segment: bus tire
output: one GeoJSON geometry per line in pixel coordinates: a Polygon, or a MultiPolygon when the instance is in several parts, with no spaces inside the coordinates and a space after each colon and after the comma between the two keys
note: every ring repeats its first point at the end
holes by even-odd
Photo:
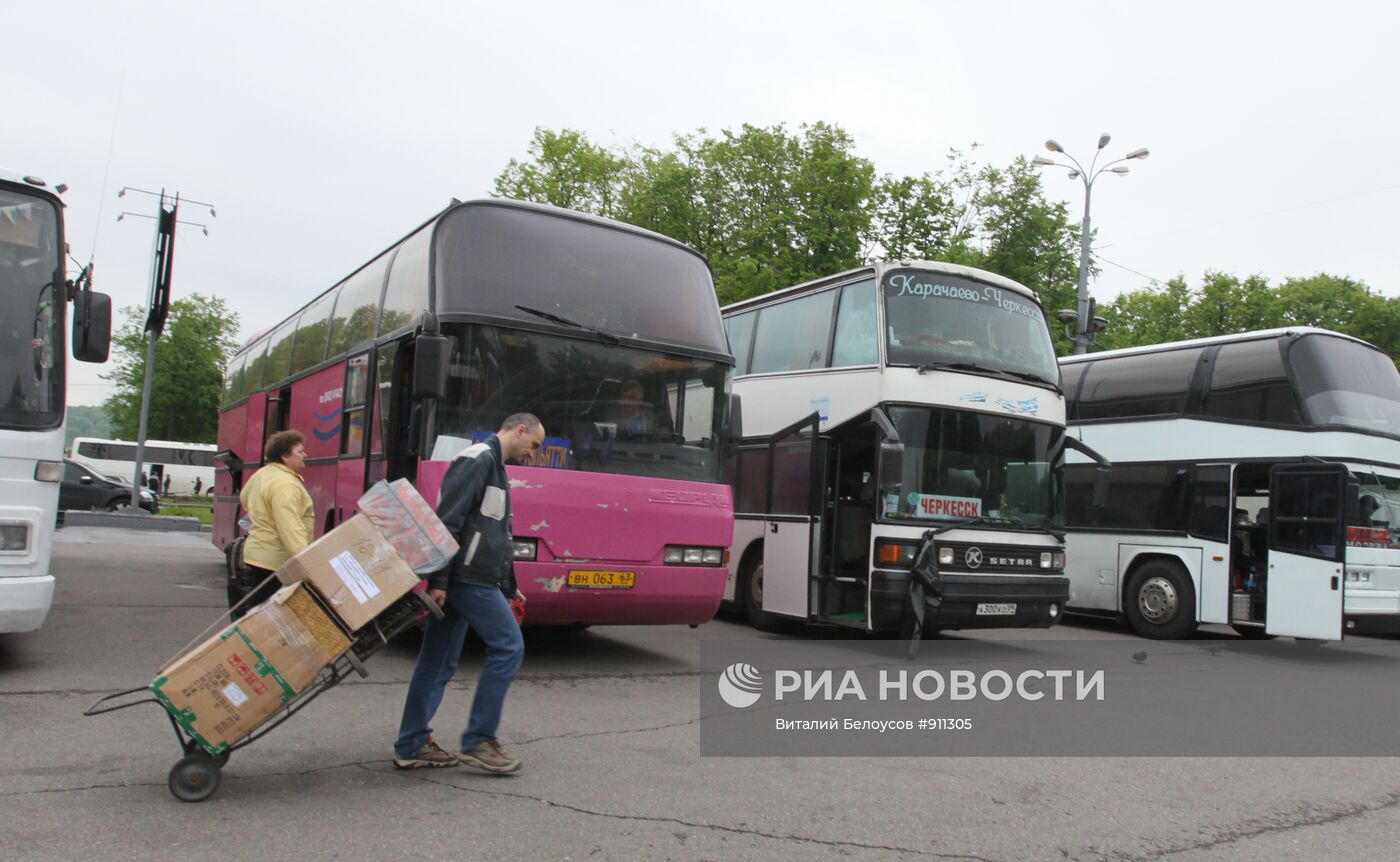
{"type": "Polygon", "coordinates": [[[1153,639],[1172,640],[1189,638],[1198,626],[1195,618],[1196,598],[1191,580],[1180,564],[1160,559],[1154,559],[1146,562],[1135,570],[1129,581],[1126,597],[1126,616],[1137,635],[1153,639]]]}
{"type": "Polygon", "coordinates": [[[750,624],[756,629],[767,632],[777,632],[786,627],[783,619],[762,610],[763,558],[761,545],[755,552],[751,552],[742,565],[739,587],[739,597],[750,624]]]}

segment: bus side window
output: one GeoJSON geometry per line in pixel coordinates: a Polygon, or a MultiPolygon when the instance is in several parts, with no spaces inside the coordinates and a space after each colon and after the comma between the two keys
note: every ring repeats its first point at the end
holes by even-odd
{"type": "Polygon", "coordinates": [[[343,424],[341,438],[341,455],[356,457],[363,455],[366,429],[366,391],[368,380],[368,354],[362,354],[348,359],[343,400],[343,424]]]}

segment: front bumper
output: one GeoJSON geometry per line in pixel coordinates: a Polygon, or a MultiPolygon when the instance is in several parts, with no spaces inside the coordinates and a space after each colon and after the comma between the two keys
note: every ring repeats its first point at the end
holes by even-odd
{"type": "Polygon", "coordinates": [[[704,624],[714,617],[724,592],[728,572],[724,566],[668,566],[589,562],[566,564],[554,562],[518,562],[513,565],[518,587],[527,600],[525,618],[526,625],[561,625],[584,624],[615,625],[704,624]],[[608,570],[634,572],[634,586],[628,589],[605,589],[568,586],[567,577],[570,570],[608,570]]]}
{"type": "Polygon", "coordinates": [[[52,575],[26,577],[0,577],[0,633],[17,633],[33,631],[41,627],[51,607],[56,582],[52,575]]]}
{"type": "MultiPolygon", "coordinates": [[[[1069,579],[1061,575],[984,575],[942,574],[943,597],[941,606],[925,613],[925,630],[991,628],[1047,628],[1059,622],[1069,597],[1069,579]],[[984,603],[1016,604],[1015,615],[977,615],[977,606],[984,603]]],[[[908,592],[912,572],[877,570],[871,574],[871,630],[876,631],[898,631],[908,608],[908,592]]]]}

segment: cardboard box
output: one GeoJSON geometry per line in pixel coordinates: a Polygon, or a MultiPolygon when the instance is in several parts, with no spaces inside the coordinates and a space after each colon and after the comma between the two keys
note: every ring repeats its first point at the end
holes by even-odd
{"type": "Polygon", "coordinates": [[[358,513],[287,561],[275,574],[283,584],[307,582],[345,626],[352,632],[362,628],[390,605],[415,587],[420,580],[368,518],[358,513]]]}
{"type": "Polygon", "coordinates": [[[211,754],[217,754],[260,725],[315,680],[318,673],[351,646],[348,635],[303,585],[282,588],[272,598],[167,666],[150,686],[153,692],[188,733],[211,754]]]}
{"type": "Polygon", "coordinates": [[[406,479],[398,479],[391,483],[380,479],[357,502],[358,510],[370,519],[415,573],[423,575],[438,571],[447,565],[459,549],[458,543],[438,517],[433,509],[406,479]]]}

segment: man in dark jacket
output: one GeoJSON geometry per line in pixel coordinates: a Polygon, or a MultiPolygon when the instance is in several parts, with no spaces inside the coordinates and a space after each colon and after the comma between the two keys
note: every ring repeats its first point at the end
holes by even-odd
{"type": "Polygon", "coordinates": [[[465,449],[454,459],[443,480],[437,514],[459,542],[461,548],[448,567],[430,577],[428,595],[444,608],[444,618],[429,622],[410,684],[394,754],[396,768],[447,767],[463,763],[495,774],[516,772],[521,762],[505,753],[496,738],[505,696],[523,660],[523,639],[507,598],[523,599],[514,579],[509,485],[504,467],[539,449],[546,435],[540,420],[530,413],[509,415],[496,434],[465,449]],[[456,669],[468,628],[476,631],[487,651],[458,755],[445,751],[432,739],[429,724],[456,669]]]}

